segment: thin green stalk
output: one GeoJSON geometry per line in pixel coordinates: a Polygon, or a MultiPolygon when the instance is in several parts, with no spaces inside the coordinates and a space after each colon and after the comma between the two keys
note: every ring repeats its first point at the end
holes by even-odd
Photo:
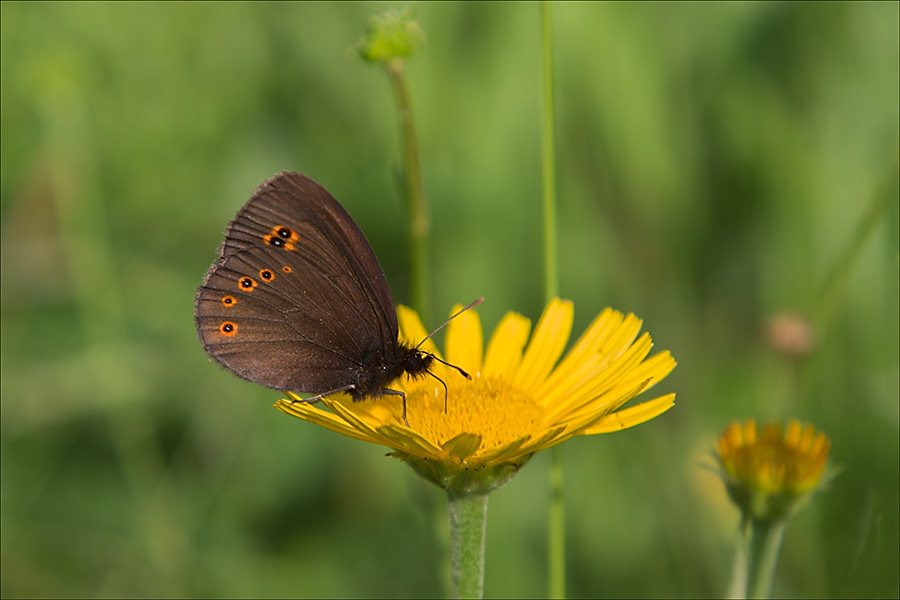
{"type": "MultiPolygon", "coordinates": [[[[543,75],[542,158],[542,171],[543,175],[542,198],[544,269],[544,295],[546,303],[559,295],[556,187],[555,134],[555,93],[551,3],[545,0],[541,5],[543,75]]],[[[551,450],[548,561],[549,596],[557,600],[566,596],[565,580],[565,528],[564,473],[560,450],[556,446],[551,450]]]]}
{"type": "Polygon", "coordinates": [[[403,59],[395,59],[384,65],[397,101],[403,157],[403,180],[408,220],[411,304],[421,317],[428,323],[429,305],[427,278],[427,238],[430,226],[424,190],[412,102],[403,59]]]}
{"type": "Polygon", "coordinates": [[[747,587],[747,581],[748,561],[746,544],[737,544],[736,552],[732,566],[731,578],[726,593],[724,597],[730,599],[745,598],[747,587]]]}
{"type": "Polygon", "coordinates": [[[552,459],[550,470],[550,485],[549,532],[548,558],[549,576],[549,597],[555,599],[561,599],[566,597],[565,574],[565,526],[566,520],[564,499],[563,495],[564,471],[558,446],[554,446],[551,451],[552,459]]]}
{"type": "Polygon", "coordinates": [[[898,181],[898,165],[896,161],[889,175],[874,193],[869,207],[858,226],[850,242],[830,273],[818,298],[818,302],[814,313],[821,330],[826,330],[833,312],[846,288],[854,267],[862,253],[866,243],[876,231],[876,227],[888,212],[892,202],[896,197],[898,181]]]}
{"type": "Polygon", "coordinates": [[[555,109],[553,43],[552,36],[551,3],[545,0],[541,3],[542,13],[543,63],[543,125],[542,142],[543,200],[544,281],[545,303],[558,296],[559,292],[557,225],[555,142],[555,109]]]}
{"type": "Polygon", "coordinates": [[[448,511],[450,535],[450,545],[452,576],[452,598],[479,599],[483,597],[484,577],[484,557],[488,494],[476,494],[456,495],[448,492],[448,511]]]}
{"type": "Polygon", "coordinates": [[[753,521],[750,528],[749,547],[749,559],[747,563],[747,598],[770,598],[775,568],[787,521],[781,521],[769,522],[753,521]]]}

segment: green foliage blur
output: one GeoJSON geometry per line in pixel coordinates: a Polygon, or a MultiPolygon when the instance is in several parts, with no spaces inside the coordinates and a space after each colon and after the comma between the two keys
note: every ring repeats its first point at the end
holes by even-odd
{"type": "MultiPolygon", "coordinates": [[[[315,3],[3,3],[0,11],[2,163],[2,438],[0,540],[3,597],[439,597],[446,594],[444,496],[378,447],[339,436],[274,410],[279,394],[236,378],[208,361],[195,336],[192,317],[194,290],[213,259],[224,227],[259,182],[286,168],[305,172],[331,190],[367,233],[400,303],[408,301],[396,110],[383,72],[359,59],[354,49],[369,17],[397,4],[315,3]]],[[[605,305],[640,315],[659,349],[670,349],[680,365],[654,392],[679,394],[672,412],[627,432],[572,440],[561,447],[567,473],[568,581],[570,597],[722,597],[728,585],[739,519],[714,474],[705,469],[716,435],[734,418],[810,421],[829,435],[841,474],[788,528],[775,581],[775,596],[897,597],[900,508],[900,351],[897,182],[900,45],[898,3],[555,4],[561,288],[577,309],[574,338],[605,305]],[[811,318],[816,348],[805,358],[788,357],[766,342],[766,322],[786,309],[811,318]],[[832,278],[875,201],[887,194],[890,206],[875,219],[845,277],[832,278]]],[[[540,201],[540,10],[534,3],[423,3],[416,9],[428,42],[409,64],[432,227],[430,325],[439,324],[454,303],[487,297],[478,311],[488,333],[508,309],[536,320],[542,308],[540,201]]],[[[486,596],[541,596],[546,593],[547,456],[539,455],[491,499],[487,537],[486,596]]]]}

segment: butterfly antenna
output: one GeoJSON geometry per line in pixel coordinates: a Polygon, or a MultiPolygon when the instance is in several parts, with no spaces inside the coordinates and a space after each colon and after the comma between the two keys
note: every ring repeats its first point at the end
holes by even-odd
{"type": "MultiPolygon", "coordinates": [[[[429,375],[436,379],[441,383],[445,390],[445,415],[448,411],[448,389],[446,383],[440,378],[429,371],[427,371],[428,375],[429,375]]],[[[467,378],[472,379],[469,375],[457,367],[453,365],[448,365],[459,369],[467,378]]],[[[439,362],[444,362],[443,360],[439,362]]]]}
{"type": "Polygon", "coordinates": [[[454,314],[425,337],[416,347],[417,350],[423,343],[448,324],[452,320],[464,312],[476,306],[484,301],[484,297],[480,297],[454,314]]]}
{"type": "Polygon", "coordinates": [[[470,375],[460,367],[447,362],[438,357],[433,354],[429,353],[424,353],[430,356],[435,360],[447,366],[455,369],[460,372],[461,375],[470,380],[473,378],[470,375]]]}
{"type": "MultiPolygon", "coordinates": [[[[484,301],[484,297],[480,297],[451,316],[443,323],[426,336],[415,348],[417,351],[423,343],[444,327],[452,320],[464,312],[478,305],[484,301]]],[[[473,378],[465,371],[461,368],[445,361],[430,353],[426,353],[439,362],[449,367],[451,367],[457,370],[465,377],[470,380],[473,378]]],[[[446,392],[446,385],[442,380],[441,382],[444,386],[446,392]]],[[[445,410],[446,408],[446,397],[445,399],[445,410]]]]}

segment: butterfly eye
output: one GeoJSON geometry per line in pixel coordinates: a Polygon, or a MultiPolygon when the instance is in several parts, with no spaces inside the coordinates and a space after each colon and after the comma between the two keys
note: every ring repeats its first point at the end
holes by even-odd
{"type": "Polygon", "coordinates": [[[228,307],[232,306],[236,303],[236,299],[232,296],[228,295],[230,296],[227,296],[223,297],[221,301],[224,306],[228,307]]]}
{"type": "Polygon", "coordinates": [[[266,281],[272,281],[274,278],[274,273],[269,269],[264,269],[259,271],[260,278],[266,281]]]}
{"type": "Polygon", "coordinates": [[[240,287],[247,291],[253,291],[258,283],[255,280],[249,277],[242,277],[238,282],[240,287]]]}
{"type": "Polygon", "coordinates": [[[237,325],[232,322],[225,322],[220,325],[219,330],[222,334],[228,337],[234,336],[237,332],[237,325]]]}

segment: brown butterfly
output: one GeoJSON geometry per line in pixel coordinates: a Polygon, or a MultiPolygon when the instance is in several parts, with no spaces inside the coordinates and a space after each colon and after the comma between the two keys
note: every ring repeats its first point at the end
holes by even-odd
{"type": "Polygon", "coordinates": [[[426,374],[437,357],[399,340],[397,315],[391,291],[376,256],[363,233],[343,207],[322,186],[303,174],[287,171],[268,180],[257,189],[225,230],[225,238],[195,297],[195,327],[205,351],[221,365],[243,378],[277,390],[316,394],[305,400],[311,402],[339,392],[347,392],[355,401],[385,395],[401,395],[405,422],[406,402],[404,393],[387,387],[404,374],[415,378],[426,374]]]}

